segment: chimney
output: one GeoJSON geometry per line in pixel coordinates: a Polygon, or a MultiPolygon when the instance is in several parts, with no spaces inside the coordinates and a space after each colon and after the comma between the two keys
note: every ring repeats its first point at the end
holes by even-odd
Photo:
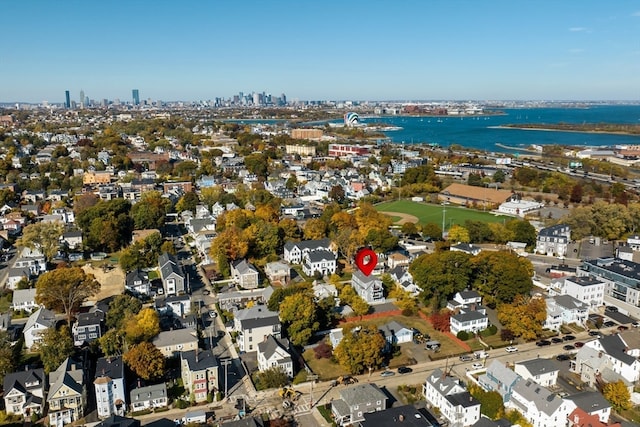
{"type": "Polygon", "coordinates": [[[198,363],[199,355],[199,349],[200,348],[196,347],[195,352],[195,359],[196,363],[198,363]]]}

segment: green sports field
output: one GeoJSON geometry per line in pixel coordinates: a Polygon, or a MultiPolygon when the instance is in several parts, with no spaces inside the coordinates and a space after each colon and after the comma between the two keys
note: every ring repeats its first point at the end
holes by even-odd
{"type": "MultiPolygon", "coordinates": [[[[412,202],[407,200],[399,200],[375,205],[375,210],[386,212],[397,212],[412,215],[418,218],[418,222],[423,224],[430,223],[441,225],[443,220],[443,207],[440,205],[412,202]]],[[[473,220],[485,222],[501,222],[512,217],[504,216],[497,216],[491,213],[451,205],[447,205],[445,214],[446,228],[449,228],[451,224],[463,225],[466,220],[473,220]]]]}

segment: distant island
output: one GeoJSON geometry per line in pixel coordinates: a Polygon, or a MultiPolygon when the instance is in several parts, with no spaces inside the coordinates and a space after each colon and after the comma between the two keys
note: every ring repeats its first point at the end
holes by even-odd
{"type": "Polygon", "coordinates": [[[581,132],[588,133],[603,133],[610,134],[633,135],[640,135],[640,125],[626,124],[600,123],[585,123],[581,124],[559,123],[554,124],[544,123],[529,123],[527,124],[506,124],[499,126],[509,128],[551,131],[581,132]]]}

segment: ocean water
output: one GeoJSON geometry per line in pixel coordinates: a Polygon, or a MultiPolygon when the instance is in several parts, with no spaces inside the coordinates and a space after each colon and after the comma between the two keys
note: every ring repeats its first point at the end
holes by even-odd
{"type": "Polygon", "coordinates": [[[380,122],[404,128],[402,130],[386,132],[385,135],[394,142],[407,144],[416,143],[434,143],[444,147],[456,144],[466,147],[498,152],[513,152],[495,145],[499,143],[513,147],[526,148],[534,144],[538,145],[557,144],[567,146],[607,146],[635,144],[640,145],[640,136],[596,134],[590,133],[512,129],[498,127],[507,124],[544,123],[619,123],[640,125],[640,105],[616,105],[614,106],[594,106],[587,108],[544,108],[510,109],[501,110],[505,115],[473,117],[422,117],[390,116],[363,119],[364,123],[380,122]]]}

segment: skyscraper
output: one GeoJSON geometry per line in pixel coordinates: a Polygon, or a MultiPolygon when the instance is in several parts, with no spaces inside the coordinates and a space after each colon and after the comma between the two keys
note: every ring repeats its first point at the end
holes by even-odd
{"type": "Polygon", "coordinates": [[[85,104],[85,95],[83,90],[81,90],[80,93],[80,108],[84,108],[85,104]]]}
{"type": "Polygon", "coordinates": [[[70,109],[71,107],[70,95],[70,91],[68,90],[66,90],[65,93],[65,107],[66,109],[70,109]]]}
{"type": "Polygon", "coordinates": [[[140,103],[139,94],[139,90],[137,89],[133,89],[132,92],[133,104],[135,105],[139,105],[140,103]]]}

